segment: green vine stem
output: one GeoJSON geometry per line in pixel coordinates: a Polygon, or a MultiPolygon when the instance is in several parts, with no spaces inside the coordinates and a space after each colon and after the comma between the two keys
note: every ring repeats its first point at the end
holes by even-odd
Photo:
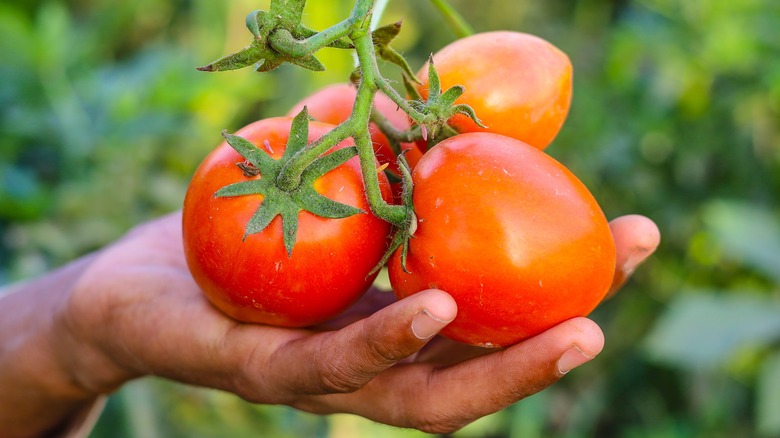
{"type": "MultiPolygon", "coordinates": [[[[258,155],[247,141],[235,136],[227,136],[229,144],[262,171],[264,178],[227,187],[220,191],[220,196],[239,196],[251,193],[267,194],[267,207],[260,206],[247,233],[257,233],[278,214],[282,215],[286,229],[285,242],[288,254],[292,253],[297,227],[297,211],[304,210],[335,219],[355,212],[346,206],[319,198],[312,186],[313,179],[358,154],[365,192],[371,211],[378,217],[394,225],[397,231],[391,251],[405,244],[414,232],[416,222],[411,200],[412,181],[399,144],[425,139],[430,127],[437,133],[456,112],[474,113],[463,105],[454,105],[454,101],[462,92],[462,88],[455,87],[441,94],[433,65],[429,70],[429,83],[437,85],[425,103],[419,98],[409,101],[391,86],[381,74],[377,62],[378,57],[400,66],[405,76],[414,75],[405,59],[388,45],[401,29],[401,21],[372,31],[374,0],[356,0],[350,17],[320,32],[315,32],[301,23],[306,0],[272,0],[269,12],[255,11],[247,16],[246,25],[254,37],[249,46],[197,69],[204,71],[230,70],[252,66],[262,73],[288,63],[312,70],[321,70],[325,68],[314,55],[320,48],[329,47],[354,50],[357,58],[359,83],[352,112],[346,120],[308,145],[308,125],[306,108],[295,118],[285,154],[280,160],[266,160],[258,155]],[[404,196],[402,205],[389,204],[382,196],[376,159],[369,131],[370,121],[377,124],[390,140],[403,166],[404,196]],[[374,97],[380,90],[411,118],[415,125],[407,131],[397,130],[374,107],[374,97]],[[328,154],[331,148],[350,137],[356,146],[328,154]]],[[[470,27],[445,0],[431,0],[460,35],[472,33],[470,27]]],[[[381,10],[388,0],[379,0],[381,10]]]]}
{"type": "Polygon", "coordinates": [[[293,190],[300,184],[303,173],[313,162],[329,149],[350,136],[354,139],[358,150],[367,198],[372,211],[377,216],[397,226],[406,224],[408,214],[405,207],[389,204],[382,198],[377,173],[376,160],[368,130],[369,118],[372,110],[374,97],[378,89],[377,84],[384,81],[379,72],[370,31],[366,26],[371,13],[366,16],[359,15],[363,10],[370,11],[365,5],[371,5],[371,1],[358,1],[351,19],[360,24],[348,36],[354,43],[362,75],[352,113],[347,120],[294,156],[282,169],[277,178],[277,185],[283,190],[293,190]]]}

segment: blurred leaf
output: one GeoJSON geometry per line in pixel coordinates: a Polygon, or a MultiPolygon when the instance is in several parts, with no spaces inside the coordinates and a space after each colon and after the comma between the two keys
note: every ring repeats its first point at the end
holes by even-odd
{"type": "Polygon", "coordinates": [[[716,368],[723,364],[738,348],[749,345],[768,343],[780,337],[780,304],[775,300],[760,297],[750,292],[721,295],[710,292],[683,291],[669,306],[668,310],[657,321],[653,330],[647,338],[644,346],[649,356],[655,360],[690,369],[709,368],[716,368]]]}
{"type": "Polygon", "coordinates": [[[139,438],[155,438],[162,437],[157,424],[157,417],[156,413],[161,407],[154,394],[148,380],[139,380],[126,385],[121,393],[125,402],[123,405],[126,410],[128,432],[130,437],[139,438]]]}
{"type": "Polygon", "coordinates": [[[777,352],[765,362],[762,371],[757,380],[757,405],[756,407],[758,428],[760,432],[769,436],[780,436],[780,352],[777,352]]]}
{"type": "Polygon", "coordinates": [[[780,285],[780,217],[767,209],[739,202],[719,201],[705,205],[703,216],[704,223],[716,239],[724,248],[728,258],[736,259],[772,278],[780,285]]]}

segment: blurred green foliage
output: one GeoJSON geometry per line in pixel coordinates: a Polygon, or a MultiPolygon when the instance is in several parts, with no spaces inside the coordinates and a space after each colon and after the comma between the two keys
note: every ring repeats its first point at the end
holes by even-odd
{"type": "MultiPolygon", "coordinates": [[[[592,316],[605,330],[608,346],[599,358],[541,393],[466,428],[455,436],[517,437],[556,436],[690,437],[780,436],[780,72],[780,3],[774,0],[481,0],[452,1],[477,30],[513,29],[538,34],[569,53],[575,66],[575,96],[569,120],[548,152],[571,168],[593,191],[609,217],[634,212],[652,217],[662,229],[663,245],[618,297],[602,305],[592,316]]],[[[234,130],[257,118],[282,114],[297,100],[325,84],[346,80],[353,62],[348,53],[326,49],[321,57],[329,71],[319,74],[286,67],[262,76],[249,70],[216,74],[199,73],[193,68],[244,46],[249,38],[242,19],[252,9],[267,8],[268,1],[148,0],[113,2],[98,0],[13,0],[0,4],[0,202],[0,284],[33,276],[112,241],[137,223],[180,207],[189,177],[204,155],[219,142],[221,129],[234,130]]],[[[282,407],[253,406],[227,394],[150,379],[131,383],[114,395],[92,437],[334,436],[423,436],[345,415],[317,417],[282,407]]],[[[454,37],[428,2],[418,0],[391,0],[384,22],[406,19],[397,45],[415,67],[454,37]]],[[[349,0],[309,1],[305,23],[320,30],[348,15],[349,0]]]]}

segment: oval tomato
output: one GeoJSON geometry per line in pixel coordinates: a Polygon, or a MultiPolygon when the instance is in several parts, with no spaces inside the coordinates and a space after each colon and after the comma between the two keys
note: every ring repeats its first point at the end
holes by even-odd
{"type": "MultiPolygon", "coordinates": [[[[351,115],[358,89],[349,84],[335,84],[326,87],[305,98],[293,106],[287,115],[293,117],[297,114],[306,106],[309,114],[315,120],[336,125],[346,121],[351,115]]],[[[374,106],[396,129],[404,131],[409,129],[410,125],[407,115],[389,98],[381,92],[377,92],[374,99],[374,106]]],[[[387,138],[378,128],[375,124],[371,123],[369,128],[377,159],[382,164],[388,164],[388,169],[396,175],[400,175],[397,165],[397,161],[387,138]]],[[[414,143],[402,143],[400,148],[406,152],[406,157],[412,169],[422,154],[414,143]]]]}
{"type": "MultiPolygon", "coordinates": [[[[563,124],[569,111],[572,93],[572,66],[568,56],[546,40],[529,34],[507,31],[497,31],[478,34],[458,40],[446,46],[432,56],[444,90],[456,85],[465,86],[465,92],[455,103],[470,105],[486,128],[481,128],[466,116],[459,114],[450,119],[449,124],[459,132],[493,132],[517,139],[543,150],[556,136],[563,124]]],[[[423,83],[418,89],[423,98],[428,97],[428,69],[426,64],[418,74],[423,83]]]]}
{"type": "MultiPolygon", "coordinates": [[[[243,321],[295,327],[308,326],[332,318],[348,307],[368,289],[375,277],[367,274],[378,263],[386,249],[390,225],[371,214],[365,196],[358,158],[353,158],[318,179],[314,186],[317,192],[338,202],[359,208],[367,212],[342,219],[326,219],[304,211],[299,214],[299,228],[292,256],[288,257],[283,241],[281,217],[277,216],[264,231],[244,237],[247,224],[263,200],[263,195],[228,197],[214,197],[215,192],[226,185],[262,176],[246,177],[238,165],[245,160],[224,141],[201,164],[193,176],[184,202],[183,217],[184,250],[191,273],[210,301],[217,307],[234,318],[243,321]]],[[[285,149],[292,121],[288,118],[271,118],[250,124],[237,133],[273,157],[279,159],[285,149]]],[[[309,143],[330,130],[333,125],[311,122],[309,128],[309,143]]],[[[389,183],[380,173],[380,184],[385,200],[390,198],[389,183]]],[[[344,141],[338,148],[350,145],[344,141]]]]}
{"type": "Polygon", "coordinates": [[[413,200],[419,226],[409,243],[407,266],[409,273],[403,271],[398,250],[390,261],[389,273],[392,286],[399,299],[428,288],[442,289],[452,295],[458,305],[458,316],[441,333],[458,341],[481,346],[507,346],[542,332],[567,319],[588,314],[604,297],[612,281],[615,264],[615,248],[608,224],[598,204],[584,185],[566,168],[543,152],[514,139],[491,133],[469,133],[446,139],[424,155],[413,172],[414,187],[413,200]]]}

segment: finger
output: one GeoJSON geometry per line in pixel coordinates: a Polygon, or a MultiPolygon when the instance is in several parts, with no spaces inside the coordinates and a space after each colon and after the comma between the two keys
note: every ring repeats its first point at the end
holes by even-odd
{"type": "Polygon", "coordinates": [[[603,333],[595,323],[585,318],[575,318],[510,348],[479,357],[448,367],[440,368],[430,364],[405,364],[394,367],[381,374],[360,390],[352,394],[336,394],[303,400],[298,404],[297,408],[319,412],[352,412],[376,421],[403,427],[412,427],[431,433],[450,433],[477,419],[500,410],[551,385],[572,369],[590,360],[602,351],[604,343],[603,333]]]}
{"type": "Polygon", "coordinates": [[[257,365],[268,368],[271,375],[284,376],[284,380],[279,382],[279,390],[296,398],[301,395],[337,393],[354,391],[362,387],[378,374],[403,359],[415,353],[455,317],[457,310],[454,300],[447,294],[441,291],[429,290],[414,295],[391,305],[367,318],[352,324],[338,331],[323,333],[294,341],[280,348],[267,363],[257,365]]]}
{"type": "Polygon", "coordinates": [[[656,224],[648,218],[640,215],[629,215],[616,218],[609,223],[616,246],[616,268],[612,285],[606,297],[614,295],[625,283],[637,267],[647,259],[656,249],[660,242],[660,232],[656,224]]]}

